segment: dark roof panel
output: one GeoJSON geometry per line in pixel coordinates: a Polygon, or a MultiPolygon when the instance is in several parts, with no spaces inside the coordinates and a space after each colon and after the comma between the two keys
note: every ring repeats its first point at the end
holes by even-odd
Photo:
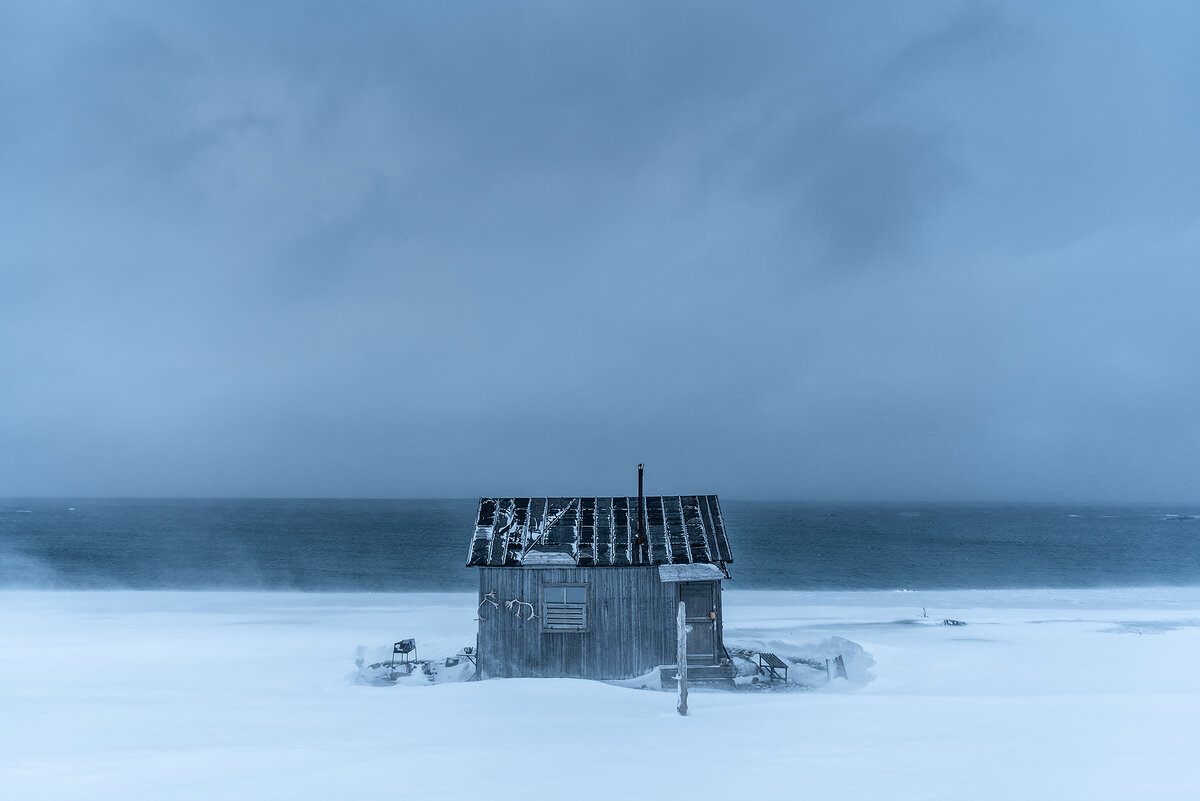
{"type": "Polygon", "coordinates": [[[595,498],[595,519],[596,549],[595,564],[606,565],[612,564],[615,547],[615,536],[611,525],[612,517],[612,498],[595,498]]]}
{"type": "Polygon", "coordinates": [[[704,554],[704,558],[710,561],[715,561],[715,551],[713,547],[701,514],[698,499],[695,495],[681,498],[681,512],[685,527],[689,553],[704,554]]]}
{"type": "Polygon", "coordinates": [[[664,522],[668,535],[672,563],[690,563],[692,560],[681,510],[681,497],[675,496],[662,498],[662,511],[664,522]]]}
{"type": "MultiPolygon", "coordinates": [[[[597,566],[638,564],[633,544],[637,526],[637,497],[570,498],[544,497],[540,498],[480,498],[475,532],[468,555],[467,566],[528,566],[532,565],[597,566]]],[[[647,496],[644,501],[651,564],[724,563],[733,561],[717,498],[713,496],[647,496]]]]}
{"type": "Polygon", "coordinates": [[[717,496],[713,495],[700,497],[708,529],[711,534],[716,561],[733,561],[728,540],[724,534],[725,529],[717,496]]]}

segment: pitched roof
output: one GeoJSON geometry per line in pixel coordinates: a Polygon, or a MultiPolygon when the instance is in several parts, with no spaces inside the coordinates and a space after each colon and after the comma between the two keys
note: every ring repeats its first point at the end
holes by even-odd
{"type": "MultiPolygon", "coordinates": [[[[637,564],[634,546],[637,528],[637,497],[544,497],[536,498],[480,498],[475,532],[468,555],[467,566],[529,566],[533,565],[616,566],[637,564]]],[[[733,561],[717,495],[697,496],[646,496],[644,502],[650,564],[724,563],[733,561]]]]}

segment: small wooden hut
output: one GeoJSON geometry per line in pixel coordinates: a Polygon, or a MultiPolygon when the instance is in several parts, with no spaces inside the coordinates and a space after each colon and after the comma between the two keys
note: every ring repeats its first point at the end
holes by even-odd
{"type": "Polygon", "coordinates": [[[479,568],[478,665],[482,677],[575,677],[599,679],[631,678],[676,662],[678,602],[686,603],[689,669],[728,665],[722,637],[721,582],[733,557],[716,495],[692,496],[481,498],[467,566],[479,568]]]}

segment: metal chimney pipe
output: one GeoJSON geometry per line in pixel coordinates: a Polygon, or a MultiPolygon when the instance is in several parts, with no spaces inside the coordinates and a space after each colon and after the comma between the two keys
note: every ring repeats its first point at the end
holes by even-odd
{"type": "Polygon", "coordinates": [[[637,525],[637,558],[640,564],[644,557],[648,562],[648,544],[645,530],[643,482],[644,464],[638,464],[638,492],[637,525]]]}

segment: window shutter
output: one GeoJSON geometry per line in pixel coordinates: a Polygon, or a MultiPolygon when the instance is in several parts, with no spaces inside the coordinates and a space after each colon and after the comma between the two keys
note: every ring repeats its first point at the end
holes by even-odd
{"type": "Polygon", "coordinates": [[[550,602],[546,602],[544,624],[546,628],[555,629],[581,629],[586,627],[586,603],[550,602]]]}
{"type": "Polygon", "coordinates": [[[543,630],[584,630],[587,626],[587,592],[585,586],[575,585],[554,585],[544,585],[542,592],[543,602],[543,630]]]}

